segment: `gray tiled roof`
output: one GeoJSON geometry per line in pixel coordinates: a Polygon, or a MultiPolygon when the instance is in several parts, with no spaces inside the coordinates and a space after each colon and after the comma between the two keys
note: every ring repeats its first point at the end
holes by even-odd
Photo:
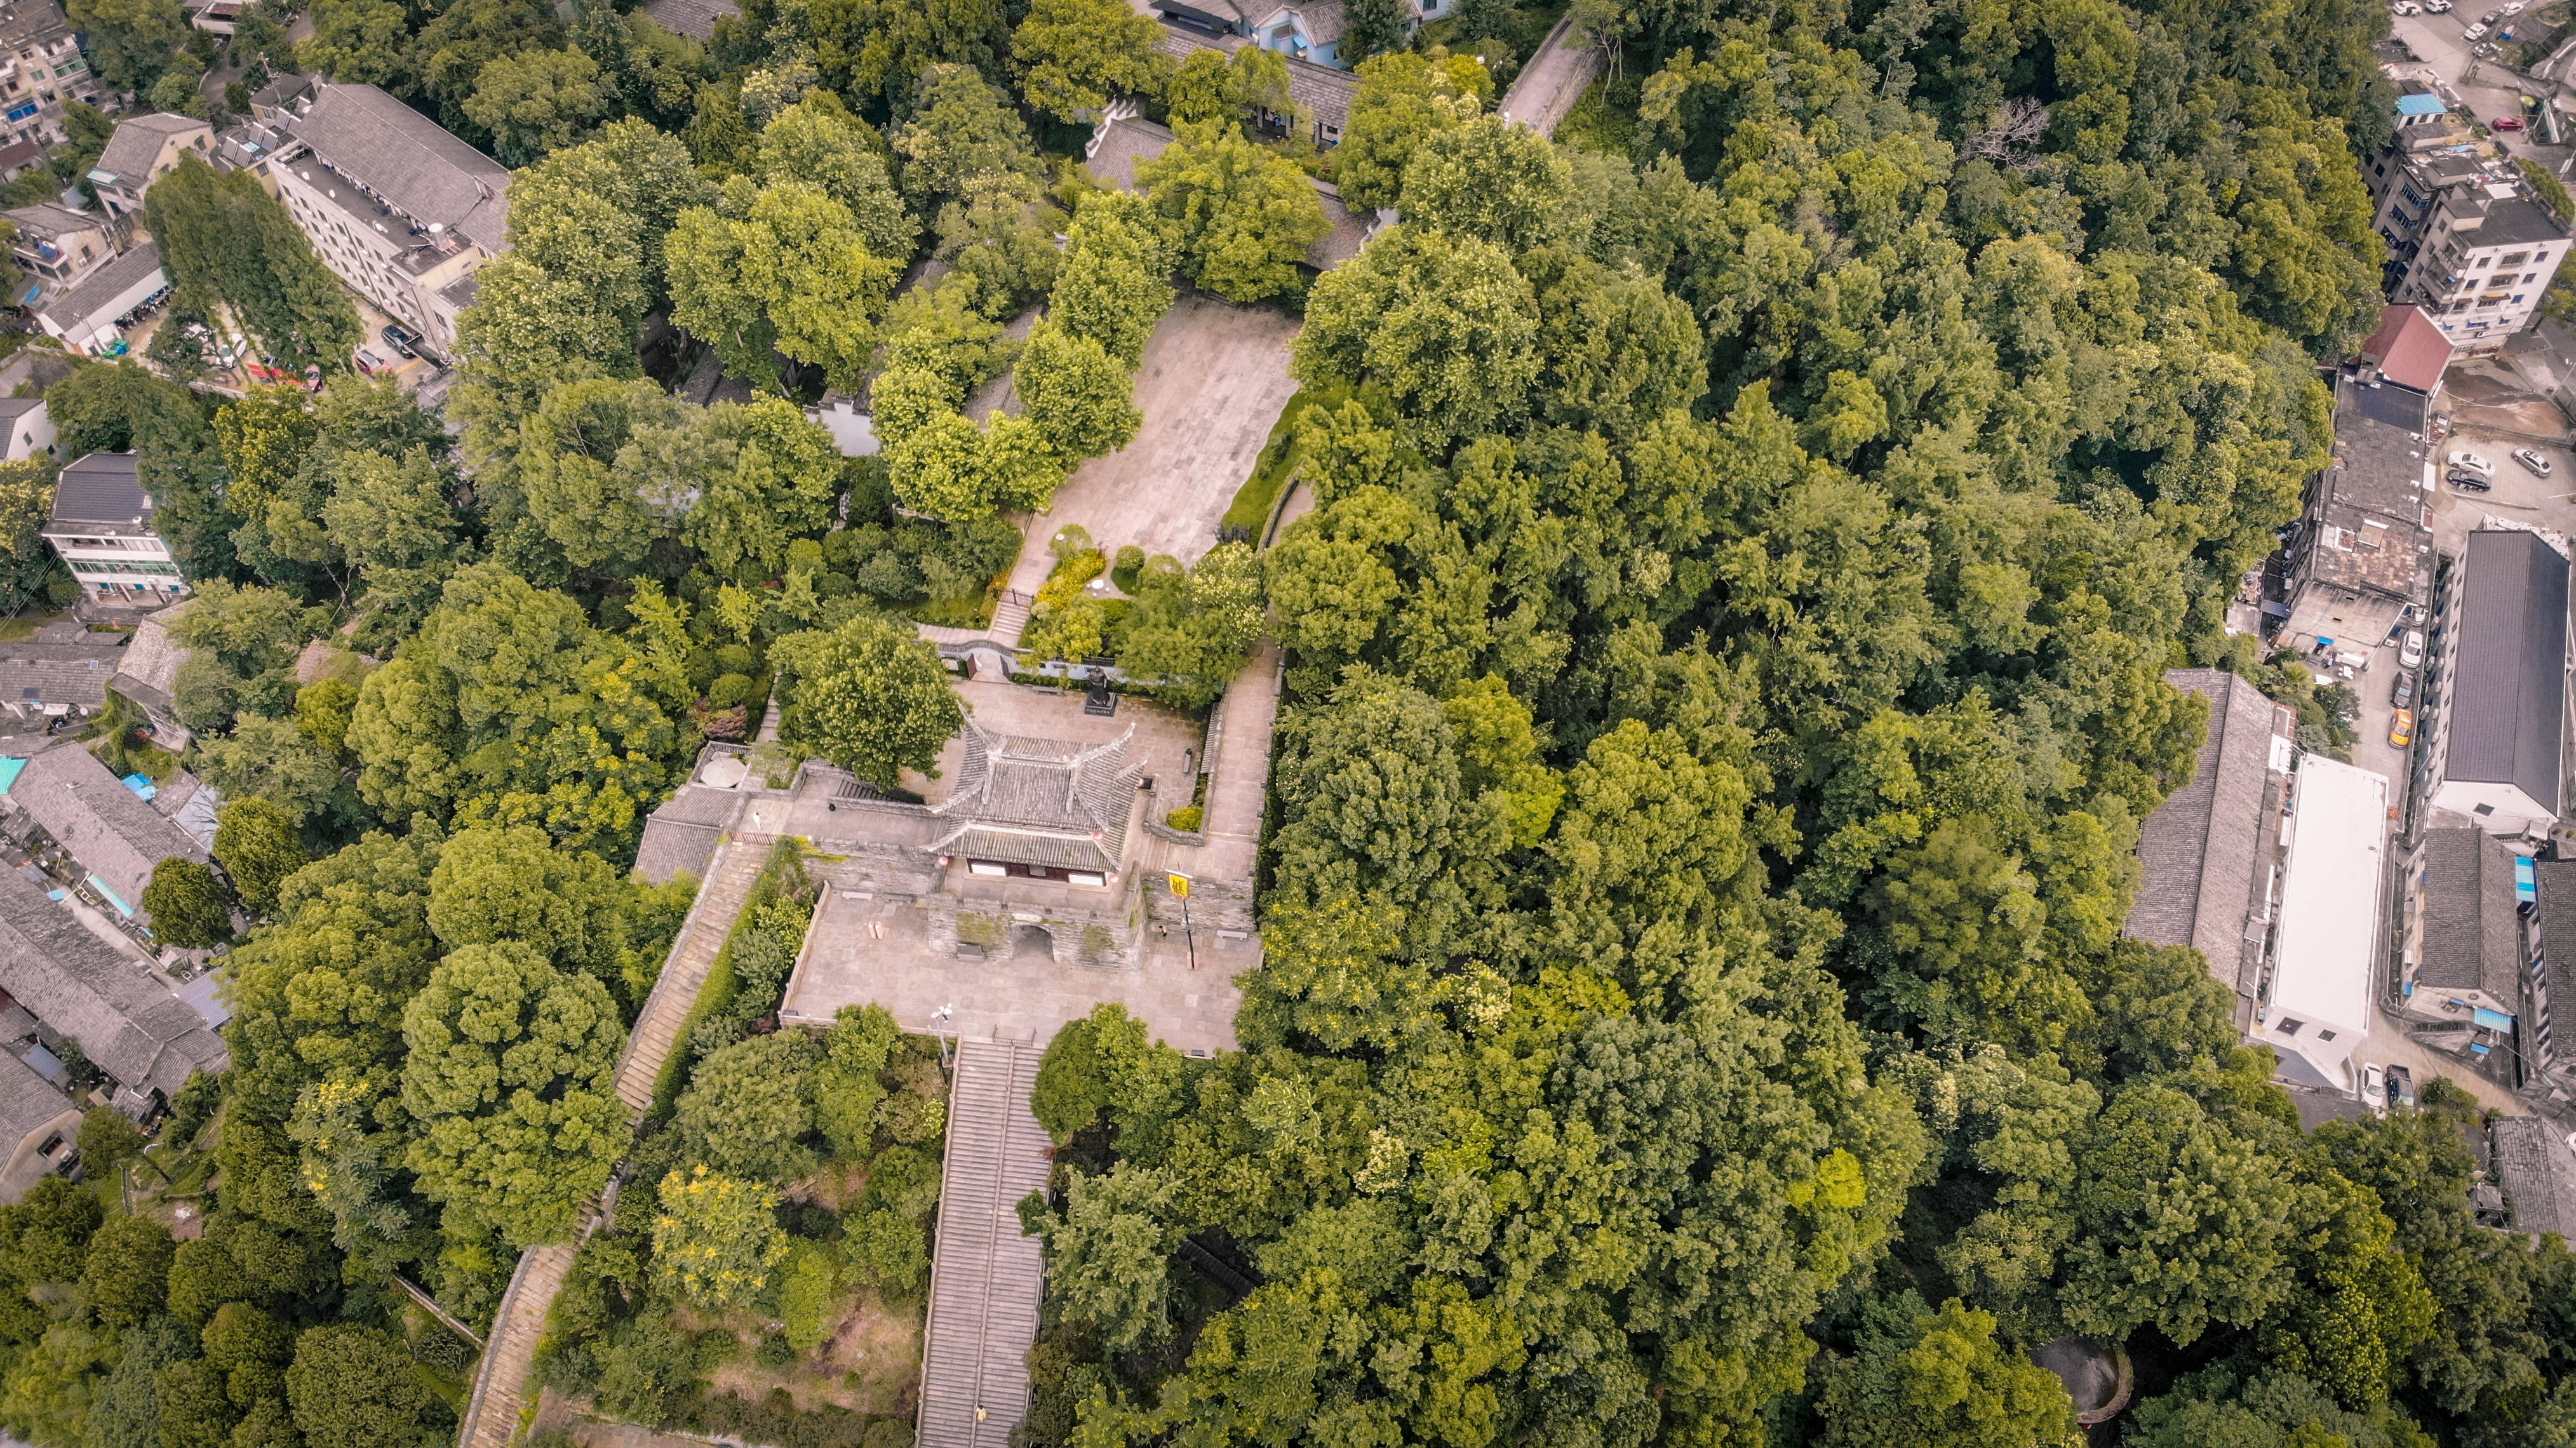
{"type": "Polygon", "coordinates": [[[2536,1235],[2551,1232],[2576,1241],[2576,1157],[2548,1122],[2530,1115],[2500,1118],[2492,1125],[2493,1171],[2510,1202],[2515,1230],[2536,1235]]]}
{"type": "Polygon", "coordinates": [[[2547,211],[2529,200],[2518,196],[2491,201],[2485,208],[2483,219],[2474,229],[2458,232],[2462,244],[2475,248],[2559,240],[2567,237],[2569,229],[2547,211]]]}
{"type": "Polygon", "coordinates": [[[307,109],[288,123],[288,132],[311,148],[314,169],[324,163],[344,177],[360,183],[421,224],[438,223],[495,254],[505,248],[507,168],[373,85],[327,83],[320,86],[307,109]]]}
{"type": "Polygon", "coordinates": [[[2512,1011],[2519,999],[2520,931],[2514,895],[2514,855],[2503,844],[2475,827],[2430,829],[2425,834],[2423,958],[2417,977],[2419,988],[2435,991],[2480,990],[2512,1011]]]}
{"type": "Polygon", "coordinates": [[[944,854],[970,848],[978,857],[1018,863],[1110,870],[1118,868],[1140,767],[1127,760],[1132,727],[1113,742],[1094,745],[1003,735],[986,730],[969,716],[957,784],[949,798],[932,809],[952,826],[929,847],[944,854]]]}
{"type": "Polygon", "coordinates": [[[2514,785],[2553,814],[2560,809],[2569,592],[2569,562],[2535,534],[2511,530],[2483,530],[2469,533],[2460,569],[2459,598],[2449,626],[2457,631],[2456,654],[2447,688],[2448,736],[2443,771],[2445,779],[2514,785]]]}
{"type": "Polygon", "coordinates": [[[207,122],[190,117],[165,113],[151,113],[126,119],[118,123],[94,168],[116,175],[123,184],[139,185],[147,179],[150,167],[159,157],[166,141],[173,136],[211,130],[207,122]]]}
{"type": "Polygon", "coordinates": [[[666,883],[683,871],[703,879],[724,829],[731,824],[746,797],[740,791],[686,783],[648,817],[636,859],[635,871],[654,884],[666,883]]]}
{"type": "Polygon", "coordinates": [[[142,706],[152,718],[158,743],[170,749],[185,749],[192,735],[175,718],[172,695],[178,670],[191,651],[172,640],[169,627],[192,600],[183,600],[146,616],[125,648],[119,668],[109,686],[142,706]]]}
{"type": "Polygon", "coordinates": [[[29,1135],[56,1121],[74,1108],[65,1094],[14,1055],[0,1051],[0,1163],[5,1163],[29,1135]]]}
{"type": "Polygon", "coordinates": [[[78,1041],[84,1054],[124,1086],[156,1089],[173,1096],[194,1070],[220,1071],[228,1058],[223,1043],[198,1013],[93,934],[66,909],[17,872],[0,870],[0,988],[53,1029],[78,1041]]]}
{"type": "Polygon", "coordinates": [[[54,0],[12,0],[6,4],[0,4],[0,50],[70,38],[72,31],[62,6],[54,0]]]}
{"type": "Polygon", "coordinates": [[[1134,192],[1141,189],[1135,177],[1137,167],[1160,156],[1177,138],[1167,127],[1129,116],[1112,122],[1099,132],[1096,145],[1091,148],[1086,163],[1094,179],[1105,188],[1134,192]]]}
{"type": "Polygon", "coordinates": [[[641,14],[665,29],[694,40],[703,41],[709,39],[718,20],[739,15],[740,7],[731,0],[647,0],[641,14]]]}
{"type": "Polygon", "coordinates": [[[101,315],[118,316],[141,299],[127,299],[136,287],[157,276],[154,287],[168,285],[156,243],[147,241],[114,258],[71,289],[46,300],[37,310],[66,330],[101,315]]]}
{"type": "Polygon", "coordinates": [[[2429,596],[2432,553],[2422,482],[2431,446],[2422,439],[2427,398],[2404,388],[2360,386],[2347,379],[2337,384],[2333,462],[2312,486],[2310,506],[2297,543],[2294,571],[2299,582],[2314,580],[2344,589],[2365,590],[2418,602],[2429,596]]]}
{"type": "Polygon", "coordinates": [[[1276,14],[1276,9],[1286,9],[1301,17],[1312,43],[1320,46],[1340,41],[1346,30],[1343,0],[1291,0],[1286,5],[1262,8],[1276,14]]]}
{"type": "Polygon", "coordinates": [[[1340,198],[1337,187],[1317,180],[1315,187],[1331,229],[1309,249],[1306,259],[1309,265],[1320,271],[1329,271],[1357,257],[1371,234],[1369,222],[1353,214],[1340,198]]]}
{"type": "Polygon", "coordinates": [[[2259,954],[2258,912],[2269,877],[2263,822],[2278,708],[2249,683],[2221,670],[2167,671],[2165,681],[2210,700],[2208,731],[2190,783],[2174,791],[2142,825],[2138,852],[2145,872],[2124,932],[2130,937],[2162,945],[2190,945],[2201,950],[2217,977],[2234,988],[2242,979],[2239,967],[2249,951],[2259,954]]]}
{"type": "Polygon", "coordinates": [[[108,219],[101,213],[76,211],[55,202],[42,202],[2,212],[16,227],[21,235],[49,239],[104,228],[108,219]]]}
{"type": "Polygon", "coordinates": [[[35,753],[8,791],[7,798],[43,829],[86,870],[94,874],[141,918],[140,899],[155,865],[165,858],[182,857],[205,862],[206,850],[128,788],[87,750],[67,741],[35,753]]]}
{"type": "Polygon", "coordinates": [[[62,467],[51,516],[55,524],[94,523],[132,525],[139,519],[148,525],[153,504],[139,482],[136,453],[91,453],[62,467]]]}
{"type": "Polygon", "coordinates": [[[106,690],[121,661],[122,650],[107,644],[0,643],[0,705],[66,704],[94,710],[104,704],[106,690]]]}

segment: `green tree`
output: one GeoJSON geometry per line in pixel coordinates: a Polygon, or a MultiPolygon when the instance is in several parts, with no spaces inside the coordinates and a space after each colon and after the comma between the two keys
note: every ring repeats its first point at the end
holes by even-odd
{"type": "Polygon", "coordinates": [[[786,1184],[809,1175],[820,1162],[807,1140],[817,1125],[808,1074],[818,1067],[820,1055],[803,1033],[778,1032],[738,1041],[705,1057],[695,1068],[689,1088],[679,1098],[672,1125],[685,1159],[735,1180],[786,1184]]]}
{"type": "Polygon", "coordinates": [[[1164,66],[1156,47],[1162,35],[1154,19],[1111,0],[1035,0],[1013,34],[1012,62],[1022,78],[1022,98],[1033,108],[1070,124],[1105,110],[1112,92],[1148,95],[1159,90],[1164,66]]]}
{"type": "Polygon", "coordinates": [[[557,972],[532,946],[506,942],[460,946],[442,960],[403,1011],[402,1103],[422,1127],[409,1159],[424,1194],[520,1245],[563,1239],[577,1227],[578,1204],[602,1187],[625,1144],[625,1116],[611,1082],[623,1037],[614,1003],[598,980],[557,972]]]}
{"type": "Polygon", "coordinates": [[[1497,116],[1485,115],[1423,135],[1404,169],[1400,203],[1406,223],[1485,240],[1516,256],[1547,244],[1580,244],[1588,214],[1577,195],[1573,167],[1543,136],[1497,116]]]}
{"type": "Polygon", "coordinates": [[[830,1257],[820,1245],[809,1241],[794,1242],[777,1291],[784,1334],[790,1346],[802,1353],[822,1345],[831,1335],[835,1271],[830,1257]]]}
{"type": "Polygon", "coordinates": [[[780,645],[792,658],[797,681],[781,736],[864,779],[892,785],[903,771],[929,769],[945,742],[963,727],[963,713],[934,649],[919,639],[878,620],[857,617],[832,633],[800,635],[780,645]]]}
{"type": "Polygon", "coordinates": [[[1036,163],[1026,126],[1004,96],[970,65],[940,64],[923,69],[915,87],[911,115],[888,138],[898,165],[897,184],[917,214],[928,214],[937,202],[960,195],[971,178],[984,174],[1026,172],[1036,163]]]}
{"type": "Polygon", "coordinates": [[[222,943],[231,937],[230,910],[223,890],[210,866],[175,855],[156,863],[140,903],[158,938],[183,948],[200,948],[222,943]]]}
{"type": "Polygon", "coordinates": [[[813,184],[849,210],[872,255],[901,264],[915,251],[919,228],[890,182],[882,141],[866,130],[864,123],[836,114],[809,100],[784,109],[763,128],[759,140],[759,166],[763,181],[795,180],[813,184]]]}
{"type": "Polygon", "coordinates": [[[1342,144],[1334,149],[1334,183],[1355,212],[1394,205],[1404,191],[1404,170],[1426,137],[1462,123],[1494,96],[1494,79],[1474,57],[1431,58],[1416,52],[1393,52],[1358,63],[1360,86],[1350,98],[1350,124],[1342,127],[1342,144]]]}
{"type": "Polygon", "coordinates": [[[465,116],[492,135],[495,153],[506,165],[530,166],[546,155],[572,146],[614,106],[614,92],[589,56],[576,49],[538,50],[495,59],[478,71],[472,94],[462,103],[465,116]]]}
{"type": "Polygon", "coordinates": [[[316,364],[333,373],[347,373],[362,332],[352,303],[286,211],[248,171],[219,174],[198,156],[184,155],[177,166],[154,181],[146,197],[144,219],[161,251],[177,303],[197,315],[214,316],[222,308],[240,321],[273,356],[316,364]]]}
{"type": "Polygon", "coordinates": [[[1296,267],[1331,229],[1314,188],[1302,170],[1289,159],[1252,144],[1236,128],[1184,127],[1179,141],[1136,171],[1153,209],[1176,238],[1183,270],[1201,285],[1237,304],[1294,292],[1300,284],[1296,267]]]}
{"type": "Polygon", "coordinates": [[[1421,431],[1447,437],[1478,435],[1515,419],[1541,363],[1536,353],[1537,311],[1528,283],[1512,266],[1508,255],[1489,243],[1405,226],[1378,235],[1358,259],[1320,278],[1308,301],[1307,324],[1293,343],[1293,374],[1306,384],[1371,381],[1384,385],[1421,431]]]}
{"type": "Polygon", "coordinates": [[[705,452],[719,466],[699,481],[704,491],[683,522],[682,539],[701,551],[717,573],[749,582],[777,576],[786,566],[792,540],[824,530],[839,490],[842,460],[828,433],[785,399],[765,398],[742,404],[721,404],[704,417],[705,452]]]}
{"type": "Polygon", "coordinates": [[[86,1174],[101,1179],[113,1178],[123,1165],[141,1154],[146,1140],[140,1129],[121,1112],[112,1107],[102,1106],[85,1111],[78,1137],[78,1145],[86,1174]]]}
{"type": "Polygon", "coordinates": [[[628,935],[626,888],[615,870],[594,854],[560,847],[541,829],[524,825],[509,827],[484,826],[459,830],[444,843],[431,877],[426,921],[450,948],[513,941],[532,947],[565,973],[592,976],[614,992],[622,987],[621,966],[628,935]]]}
{"type": "Polygon", "coordinates": [[[167,1228],[151,1217],[124,1215],[108,1220],[91,1239],[79,1283],[79,1300],[94,1319],[114,1330],[133,1327],[164,1308],[166,1279],[175,1247],[167,1228]]]}
{"type": "Polygon", "coordinates": [[[1230,542],[1210,551],[1183,579],[1148,589],[1134,611],[1119,655],[1122,666],[1135,675],[1176,680],[1186,696],[1211,702],[1224,691],[1266,626],[1260,563],[1248,544],[1230,542]]]}
{"type": "Polygon", "coordinates": [[[1029,423],[1045,447],[1066,460],[1108,455],[1126,446],[1141,425],[1142,415],[1132,402],[1132,387],[1126,366],[1097,341],[1042,322],[1031,334],[1013,375],[1029,423]]]}
{"type": "Polygon", "coordinates": [[[1265,114],[1285,119],[1291,135],[1301,135],[1310,117],[1301,115],[1291,87],[1286,62],[1277,52],[1258,46],[1245,46],[1228,55],[1215,50],[1194,50],[1165,84],[1166,105],[1174,123],[1215,124],[1249,128],[1265,114]]]}
{"type": "Polygon", "coordinates": [[[31,457],[12,463],[0,463],[0,536],[6,536],[6,552],[0,552],[0,603],[15,609],[40,601],[62,602],[58,594],[76,587],[40,533],[50,521],[58,463],[51,457],[31,457]]]}
{"type": "Polygon", "coordinates": [[[82,32],[102,78],[118,89],[138,93],[148,92],[191,33],[176,0],[72,0],[65,13],[82,32]]]}
{"type": "Polygon", "coordinates": [[[666,1175],[658,1187],[659,1212],[653,1220],[653,1268],[657,1284],[704,1308],[718,1310],[744,1303],[759,1293],[788,1254],[787,1240],[771,1216],[778,1198],[767,1186],[714,1173],[702,1164],[685,1174],[675,1170],[666,1175]]]}
{"type": "Polygon", "coordinates": [[[1175,1204],[1175,1187],[1158,1173],[1121,1163],[1104,1176],[1078,1176],[1068,1191],[1065,1217],[1048,1225],[1045,1235],[1049,1280],[1065,1314],[1095,1323],[1105,1347],[1126,1352],[1162,1340],[1169,1332],[1171,1285],[1169,1259],[1180,1234],[1167,1223],[1175,1204]]]}
{"type": "Polygon", "coordinates": [[[1409,16],[1397,0],[1353,0],[1346,11],[1344,35],[1340,43],[1341,53],[1348,59],[1361,60],[1400,48],[1407,37],[1409,16]]]}
{"type": "Polygon", "coordinates": [[[846,1250],[853,1275],[861,1282],[897,1299],[908,1299],[918,1292],[926,1281],[930,1264],[927,1236],[917,1221],[902,1212],[876,1207],[856,1213],[846,1223],[848,1246],[846,1250]]]}
{"type": "Polygon", "coordinates": [[[1963,1448],[1991,1444],[2070,1445],[2081,1442],[2068,1392],[2050,1372],[1995,1340],[1995,1319],[1952,1299],[1934,1313],[1911,1294],[1872,1303],[1856,1356],[1834,1363],[1819,1408],[1827,1426],[1824,1443],[1886,1445],[1890,1448],[1963,1448]]]}
{"type": "Polygon", "coordinates": [[[737,177],[717,208],[683,211],[666,242],[675,322],[714,344],[729,371],[774,392],[782,386],[771,352],[822,368],[830,386],[855,392],[876,340],[874,323],[883,312],[899,265],[898,259],[873,255],[851,209],[815,183],[787,178],[757,187],[737,177]]]}
{"type": "Polygon", "coordinates": [[[47,1176],[26,1189],[18,1201],[0,1207],[0,1244],[6,1244],[11,1280],[23,1286],[74,1282],[83,1271],[90,1243],[104,1216],[96,1196],[59,1177],[47,1176]]]}
{"type": "Polygon", "coordinates": [[[402,7],[387,0],[317,0],[310,10],[314,23],[313,35],[295,48],[296,60],[329,79],[351,83],[395,85],[405,81],[403,49],[409,33],[402,7]]]}
{"type": "Polygon", "coordinates": [[[311,1448],[365,1448],[369,1445],[411,1445],[439,1441],[448,1431],[430,1416],[431,1399],[400,1339],[375,1328],[345,1323],[317,1327],[299,1336],[284,1379],[296,1429],[311,1448]]]}
{"type": "Polygon", "coordinates": [[[247,1412],[263,1401],[284,1403],[286,1396],[285,1373],[293,1358],[297,1334],[287,1323],[248,1302],[232,1302],[218,1309],[200,1332],[206,1363],[224,1374],[225,1393],[235,1407],[247,1412]]]}
{"type": "Polygon", "coordinates": [[[879,1076],[887,1065],[900,1028],[883,1006],[850,1004],[840,1008],[824,1037],[822,1058],[806,1077],[812,1094],[814,1121],[837,1158],[855,1160],[869,1155],[877,1107],[888,1093],[879,1076]]]}
{"type": "Polygon", "coordinates": [[[1166,279],[1172,269],[1145,203],[1128,193],[1103,191],[1085,198],[1071,225],[1067,253],[1049,300],[1048,321],[1069,335],[1097,342],[1107,353],[1131,370],[1140,363],[1148,337],[1171,303],[1172,291],[1166,279]]]}

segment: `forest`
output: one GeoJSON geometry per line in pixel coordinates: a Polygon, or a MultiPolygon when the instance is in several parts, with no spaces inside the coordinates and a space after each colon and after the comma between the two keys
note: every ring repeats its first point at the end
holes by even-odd
{"type": "MultiPolygon", "coordinates": [[[[1266,551],[1232,543],[1188,567],[1069,538],[1031,639],[1070,656],[1100,650],[1204,703],[1265,626],[1289,658],[1263,858],[1263,947],[1228,1054],[1190,1060],[1109,1007],[1055,1038],[1032,1106],[1059,1143],[1054,1183],[1021,1207],[1050,1264],[1027,1441],[1044,1444],[1972,1445],[2077,1441],[2070,1400],[2027,1351],[2068,1331],[2127,1348],[2137,1395],[2109,1440],[2157,1448],[2535,1448],[2576,1440],[2576,1258],[2471,1220],[2466,1093],[2428,1085],[2421,1108],[2305,1132],[2197,954],[2124,940],[2139,822],[2188,777],[2205,719],[2164,669],[2226,667],[2302,706],[2304,744],[2332,747],[2336,718],[2220,618],[2328,453],[2327,362],[2376,323],[2381,254],[2355,164],[2391,134],[2375,3],[2236,8],[2107,0],[1575,6],[1613,68],[1554,141],[1498,120],[1493,102],[1554,10],[1475,0],[1419,32],[1383,0],[1349,6],[1366,58],[1340,144],[1316,151],[1274,58],[1170,62],[1122,0],[753,0],[701,45],[606,5],[313,0],[306,42],[263,0],[235,56],[385,86],[514,167],[509,252],[484,268],[443,417],[343,370],[346,309],[261,195],[185,167],[152,193],[182,313],[231,319],[329,386],[215,402],[137,365],[86,365],[47,394],[66,456],[132,447],[198,598],[181,620],[186,761],[228,800],[214,852],[252,929],[231,953],[231,1070],[187,1092],[148,1159],[214,1182],[190,1241],[107,1192],[51,1185],[0,1211],[0,1424],[44,1448],[332,1448],[446,1436],[462,1360],[401,1287],[483,1325],[523,1246],[564,1240],[619,1161],[636,1166],[562,1296],[541,1358],[547,1382],[641,1421],[869,1448],[908,1439],[891,1419],[733,1391],[809,1356],[830,1302],[916,1300],[937,1187],[938,1085],[925,1043],[858,1009],[818,1036],[765,1031],[813,887],[783,853],[734,935],[638,1144],[605,1084],[691,897],[628,875],[643,820],[697,752],[783,703],[788,744],[888,782],[932,756],[955,711],[911,625],[986,619],[1028,517],[1072,469],[1135,436],[1133,378],[1156,320],[1186,288],[1299,316],[1290,455],[1318,506],[1266,551]],[[1089,117],[1131,95],[1180,137],[1121,194],[1078,165],[1089,117]],[[1299,264],[1322,226],[1310,177],[1400,217],[1333,272],[1299,264]],[[864,388],[885,454],[845,461],[799,404],[864,388]],[[672,328],[710,349],[739,387],[705,407],[674,398],[672,328]],[[1238,1296],[1185,1263],[1185,1241],[1254,1284],[1238,1296]],[[1081,594],[1113,568],[1132,608],[1081,594]],[[1008,378],[1017,410],[969,405],[1008,378]]],[[[81,0],[72,11],[115,84],[201,105],[170,0],[81,0]]],[[[49,478],[2,479],[20,603],[48,584],[26,552],[49,478]]]]}

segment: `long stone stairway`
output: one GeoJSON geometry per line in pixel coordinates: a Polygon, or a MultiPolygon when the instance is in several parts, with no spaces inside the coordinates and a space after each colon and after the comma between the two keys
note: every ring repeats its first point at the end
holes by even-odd
{"type": "MultiPolygon", "coordinates": [[[[737,834],[723,842],[621,1056],[613,1083],[629,1112],[630,1129],[639,1124],[652,1103],[656,1081],[712,967],[765,864],[774,836],[737,834]]],[[[509,1448],[534,1397],[533,1355],[552,1305],[577,1251],[577,1244],[547,1244],[523,1252],[499,1309],[460,1428],[459,1448],[509,1448]]],[[[585,1238],[596,1223],[597,1202],[581,1211],[585,1238]]]]}
{"type": "Polygon", "coordinates": [[[1047,1183],[1050,1139],[1031,1114],[1028,1104],[1042,1051],[1032,1043],[961,1041],[949,1105],[948,1132],[924,1352],[917,1448],[1002,1448],[1025,1413],[1029,1389],[1025,1357],[1037,1329],[1044,1274],[1039,1241],[1022,1235],[1015,1204],[1047,1183]]]}

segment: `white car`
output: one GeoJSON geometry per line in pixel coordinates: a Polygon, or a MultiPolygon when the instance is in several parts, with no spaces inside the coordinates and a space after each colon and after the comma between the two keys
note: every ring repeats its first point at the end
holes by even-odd
{"type": "Polygon", "coordinates": [[[2472,451],[2460,450],[2450,454],[2448,459],[2449,467],[2473,472],[2486,477],[2492,477],[2496,471],[2495,465],[2481,455],[2472,451]]]}
{"type": "Polygon", "coordinates": [[[2488,32],[2488,26],[2480,24],[2468,28],[2464,33],[2464,39],[2473,42],[2482,40],[2488,32]]]}
{"type": "Polygon", "coordinates": [[[2378,1065],[2364,1066],[2360,1096],[2363,1104],[2374,1111],[2384,1111],[2386,1104],[2385,1079],[2384,1073],[2378,1065]]]}
{"type": "Polygon", "coordinates": [[[2453,7],[2453,0],[2425,0],[2424,8],[2427,13],[2448,13],[2453,7]]]}
{"type": "Polygon", "coordinates": [[[2398,16],[2409,16],[2421,13],[2421,8],[2411,0],[2400,0],[2392,6],[2392,13],[2398,16]]]}
{"type": "Polygon", "coordinates": [[[2508,17],[2520,14],[2526,7],[2522,0],[2514,0],[2514,3],[2509,3],[2501,7],[2500,14],[2508,17]]]}
{"type": "Polygon", "coordinates": [[[2401,667],[2410,671],[2420,667],[2423,661],[2426,639],[2422,631],[2409,630],[2401,644],[2401,667]]]}

